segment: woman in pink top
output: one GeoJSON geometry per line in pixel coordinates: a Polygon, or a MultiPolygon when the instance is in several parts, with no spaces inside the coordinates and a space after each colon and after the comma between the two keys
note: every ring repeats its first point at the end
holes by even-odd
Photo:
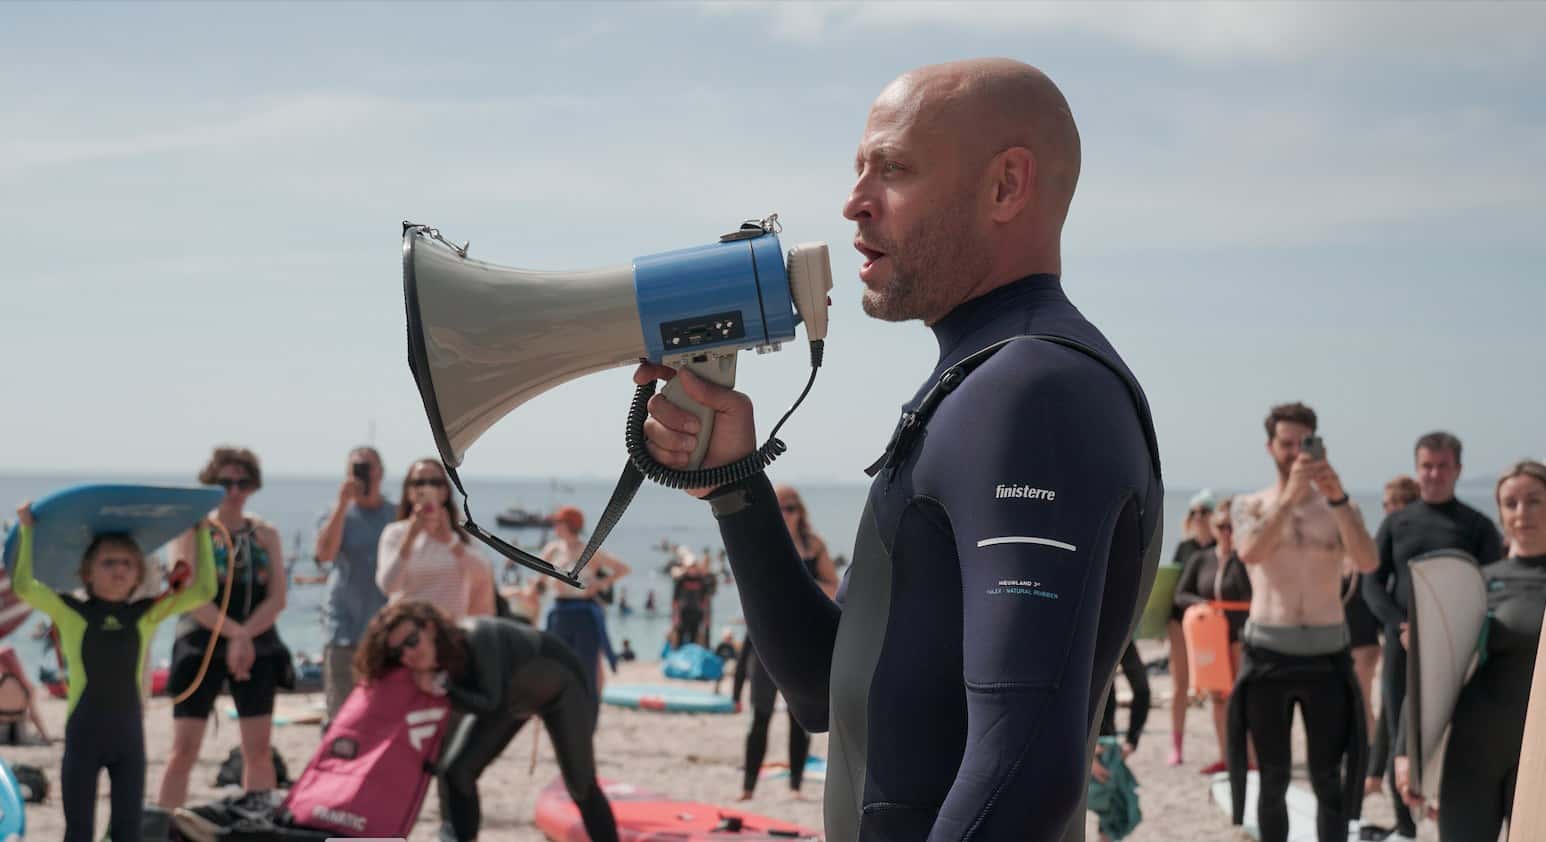
{"type": "Polygon", "coordinates": [[[410,467],[402,488],[397,521],[387,526],[381,535],[378,554],[377,583],[391,601],[418,600],[429,602],[455,621],[468,616],[488,616],[494,614],[494,583],[487,562],[471,548],[468,537],[459,524],[446,472],[436,459],[421,459],[410,467]]]}

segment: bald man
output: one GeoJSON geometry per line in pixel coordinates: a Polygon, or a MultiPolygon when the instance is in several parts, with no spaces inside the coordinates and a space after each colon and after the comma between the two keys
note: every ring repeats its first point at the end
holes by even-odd
{"type": "MultiPolygon", "coordinates": [[[[1046,75],[1017,61],[980,60],[920,68],[888,84],[871,109],[855,162],[857,178],[843,213],[856,224],[864,311],[887,321],[922,320],[939,342],[939,361],[907,405],[892,441],[870,471],[874,478],[847,575],[834,602],[808,576],[783,524],[773,487],[765,475],[698,493],[712,501],[758,653],[802,725],[832,733],[824,821],[831,840],[1008,840],[1082,838],[1082,803],[1095,729],[1117,661],[1128,641],[1157,560],[1162,491],[1152,425],[1143,393],[1110,344],[1070,303],[1061,286],[1060,236],[1079,174],[1079,138],[1066,101],[1046,75]]],[[[705,466],[733,462],[755,448],[751,405],[744,396],[683,374],[687,393],[717,411],[705,466]]],[[[666,465],[684,466],[696,432],[692,417],[657,397],[646,430],[654,456],[666,465]]],[[[641,383],[672,372],[646,365],[635,376],[641,383]]]]}

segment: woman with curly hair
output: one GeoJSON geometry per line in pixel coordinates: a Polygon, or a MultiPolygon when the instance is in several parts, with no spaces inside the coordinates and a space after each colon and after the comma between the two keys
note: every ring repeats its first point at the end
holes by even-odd
{"type": "Polygon", "coordinates": [[[589,838],[595,842],[614,842],[619,838],[614,817],[597,778],[592,738],[595,704],[579,659],[558,638],[522,623],[495,617],[472,617],[455,624],[428,602],[406,600],[392,603],[371,621],[355,658],[356,681],[368,684],[398,665],[411,669],[416,684],[427,691],[446,694],[457,711],[466,714],[457,724],[439,764],[439,792],[442,821],[441,838],[464,842],[477,838],[481,817],[477,780],[532,716],[540,716],[552,742],[566,788],[577,806],[589,838]]]}
{"type": "MultiPolygon", "coordinates": [[[[233,542],[229,548],[222,542],[213,549],[219,587],[214,599],[185,614],[178,624],[166,692],[176,698],[194,684],[226,597],[227,570],[231,570],[229,600],[211,661],[196,690],[173,707],[173,743],[161,783],[158,803],[167,810],[181,805],[186,799],[189,775],[198,758],[208,718],[222,689],[228,686],[237,712],[243,762],[242,785],[245,791],[267,791],[277,786],[271,747],[272,715],[275,693],[282,684],[293,684],[292,656],[278,634],[277,620],[286,603],[286,577],[281,539],[275,527],[244,508],[249,498],[263,486],[259,458],[247,448],[217,447],[197,477],[202,484],[222,486],[225,496],[209,518],[220,523],[233,542]]],[[[194,539],[191,530],[172,543],[169,563],[195,558],[194,539]]]]}

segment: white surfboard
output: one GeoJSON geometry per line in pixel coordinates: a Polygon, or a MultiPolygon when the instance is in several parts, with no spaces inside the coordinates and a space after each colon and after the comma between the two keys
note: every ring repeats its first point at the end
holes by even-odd
{"type": "Polygon", "coordinates": [[[1461,689],[1478,664],[1478,645],[1487,617],[1486,582],[1477,561],[1461,550],[1444,550],[1419,556],[1409,562],[1412,588],[1409,616],[1406,741],[1411,766],[1412,788],[1427,798],[1437,800],[1451,720],[1461,689]]]}
{"type": "MultiPolygon", "coordinates": [[[[1318,842],[1316,819],[1317,803],[1314,794],[1298,783],[1292,783],[1287,791],[1286,802],[1289,821],[1288,842],[1318,842]]],[[[1245,807],[1242,830],[1253,839],[1261,839],[1261,834],[1257,822],[1257,810],[1259,786],[1259,774],[1252,770],[1247,774],[1245,807]]],[[[1214,775],[1210,784],[1211,797],[1215,804],[1228,818],[1232,811],[1230,796],[1229,776],[1227,772],[1221,772],[1214,775]]],[[[1350,827],[1350,839],[1357,839],[1357,826],[1354,822],[1350,827]]]]}

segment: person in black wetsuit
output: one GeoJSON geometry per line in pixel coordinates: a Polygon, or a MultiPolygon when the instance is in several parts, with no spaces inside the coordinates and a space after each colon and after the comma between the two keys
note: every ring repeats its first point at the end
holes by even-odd
{"type": "MultiPolygon", "coordinates": [[[[1201,551],[1188,567],[1184,568],[1176,588],[1175,603],[1183,611],[1193,605],[1222,601],[1248,604],[1251,598],[1251,587],[1248,573],[1235,552],[1230,507],[1233,498],[1225,497],[1210,517],[1209,524],[1217,542],[1201,551]],[[1221,569],[1220,558],[1225,560],[1221,569]]],[[[1210,700],[1219,751],[1219,760],[1201,770],[1203,775],[1211,775],[1227,769],[1227,694],[1211,693],[1210,700]]],[[[1229,628],[1229,641],[1235,671],[1237,675],[1244,647],[1238,641],[1248,615],[1248,610],[1226,612],[1229,628]]]]}
{"type": "MultiPolygon", "coordinates": [[[[766,750],[777,688],[758,658],[752,641],[749,635],[742,648],[737,666],[737,678],[744,672],[750,684],[753,719],[745,744],[743,787],[739,801],[752,799],[766,750]]],[[[796,490],[786,485],[779,485],[774,489],[780,510],[796,550],[809,573],[827,596],[835,597],[839,584],[837,573],[823,540],[810,526],[803,502],[796,490]]],[[[789,720],[788,762],[790,791],[798,798],[809,751],[809,732],[801,726],[791,710],[789,720]]],[[[735,698],[738,703],[740,684],[737,680],[735,698]]]]}
{"type": "MultiPolygon", "coordinates": [[[[1380,655],[1380,624],[1362,595],[1362,575],[1344,579],[1344,592],[1351,586],[1358,592],[1346,596],[1346,619],[1350,632],[1355,669],[1371,717],[1378,717],[1370,725],[1370,749],[1365,782],[1365,795],[1380,793],[1390,751],[1389,727],[1383,704],[1375,711],[1373,703],[1373,684],[1380,655]]],[[[1387,517],[1420,498],[1420,490],[1416,481],[1409,476],[1399,475],[1385,484],[1382,499],[1383,512],[1387,517]]]]}
{"type": "Polygon", "coordinates": [[[670,634],[671,649],[675,649],[687,644],[705,645],[708,638],[712,598],[717,588],[715,577],[708,571],[708,558],[695,556],[689,548],[679,546],[676,551],[680,561],[669,570],[673,585],[672,606],[673,624],[670,634]]]}
{"type": "MultiPolygon", "coordinates": [[[[781,519],[773,489],[765,474],[698,493],[712,501],[759,657],[803,726],[831,733],[825,804],[826,837],[835,841],[1082,838],[1084,795],[1097,727],[1119,657],[1128,644],[1158,561],[1162,495],[1157,448],[1144,394],[1111,345],[1065,296],[1060,278],[1059,238],[1078,174],[1078,136],[1064,96],[1041,71],[1005,58],[924,67],[893,81],[873,104],[856,160],[858,178],[843,213],[857,224],[866,313],[890,321],[922,319],[939,342],[939,363],[923,380],[876,471],[838,601],[828,599],[807,572],[781,519]]],[[[717,412],[704,466],[724,465],[753,451],[756,441],[749,399],[686,374],[644,364],[635,381],[681,376],[686,393],[717,412]]],[[[696,429],[693,417],[657,395],[646,428],[651,454],[665,465],[686,466],[696,429]]]]}
{"type": "MultiPolygon", "coordinates": [[[[1120,669],[1132,692],[1132,698],[1129,709],[1128,725],[1123,742],[1123,757],[1129,756],[1137,749],[1151,705],[1151,691],[1145,666],[1135,644],[1130,644],[1124,651],[1120,661],[1120,669]]],[[[1116,715],[1117,702],[1114,684],[1109,692],[1100,730],[1100,736],[1117,736],[1116,715]]]]}
{"type": "Polygon", "coordinates": [[[454,626],[435,606],[423,601],[403,601],[389,606],[373,619],[356,656],[355,671],[362,680],[378,677],[399,663],[418,673],[445,672],[445,689],[456,711],[464,714],[454,726],[438,765],[442,842],[468,842],[477,838],[482,816],[476,781],[532,716],[540,716],[552,742],[566,789],[578,807],[589,839],[595,842],[614,842],[619,838],[615,819],[596,776],[592,738],[595,706],[582,662],[557,636],[513,620],[491,617],[471,617],[454,626]]]}
{"type": "MultiPolygon", "coordinates": [[[[1451,719],[1450,750],[1445,752],[1438,811],[1439,835],[1443,840],[1496,840],[1514,802],[1526,716],[1546,605],[1546,464],[1526,460],[1505,471],[1495,490],[1501,519],[1511,539],[1511,556],[1483,567],[1488,589],[1488,623],[1483,661],[1462,690],[1451,719]]],[[[1409,792],[1404,749],[1396,761],[1397,787],[1413,808],[1423,804],[1409,792]]]]}
{"type": "MultiPolygon", "coordinates": [[[[1381,690],[1388,729],[1396,727],[1406,690],[1406,652],[1401,636],[1405,629],[1410,596],[1409,560],[1424,553],[1446,549],[1461,550],[1484,562],[1503,557],[1501,536],[1490,518],[1455,498],[1454,489],[1461,472],[1461,441],[1450,433],[1436,432],[1421,436],[1414,449],[1421,499],[1384,519],[1375,536],[1380,561],[1378,569],[1362,579],[1363,597],[1385,628],[1381,690]]],[[[1399,836],[1416,837],[1416,823],[1400,797],[1393,799],[1399,836]]],[[[1399,735],[1392,730],[1388,739],[1398,743],[1399,735]]],[[[1390,779],[1394,793],[1393,767],[1390,779]]]]}
{"type": "Polygon", "coordinates": [[[35,522],[28,503],[18,510],[20,539],[10,586],[18,596],[50,617],[58,627],[69,679],[65,742],[60,774],[66,842],[93,841],[99,774],[105,768],[111,781],[109,835],[120,842],[136,842],[141,838],[146,759],[141,688],[146,655],[158,624],[167,617],[204,603],[215,593],[215,562],[207,527],[198,531],[195,581],[177,593],[135,600],[130,598],[146,575],[147,563],[139,546],[127,535],[97,534],[83,557],[79,574],[88,594],[85,599],[57,593],[33,576],[32,532],[35,522]]]}

